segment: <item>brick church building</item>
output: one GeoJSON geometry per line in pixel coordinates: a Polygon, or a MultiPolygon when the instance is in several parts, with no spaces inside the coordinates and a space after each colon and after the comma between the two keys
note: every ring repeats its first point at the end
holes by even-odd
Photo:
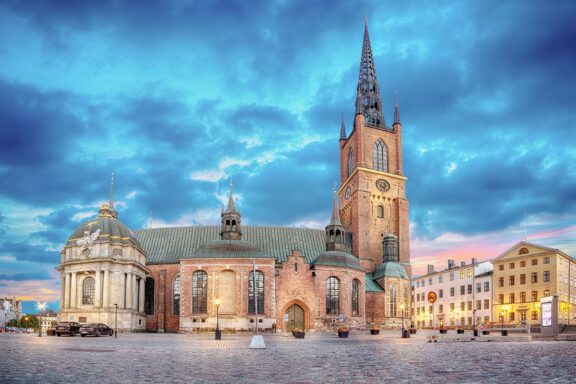
{"type": "Polygon", "coordinates": [[[220,328],[242,330],[253,329],[257,308],[260,328],[330,330],[343,324],[360,329],[372,325],[400,327],[403,318],[411,318],[409,230],[408,203],[402,166],[402,127],[396,100],[392,126],[386,125],[367,26],[365,26],[356,101],[356,111],[350,135],[342,121],[340,133],[340,187],[334,195],[332,213],[325,230],[283,227],[243,226],[241,213],[236,207],[231,183],[228,206],[221,212],[221,225],[144,229],[133,232],[120,222],[111,197],[110,204],[103,205],[96,218],[80,225],[70,237],[61,253],[61,262],[58,268],[62,279],[60,320],[114,324],[115,315],[120,329],[136,331],[167,332],[191,332],[215,329],[218,310],[220,328]]]}

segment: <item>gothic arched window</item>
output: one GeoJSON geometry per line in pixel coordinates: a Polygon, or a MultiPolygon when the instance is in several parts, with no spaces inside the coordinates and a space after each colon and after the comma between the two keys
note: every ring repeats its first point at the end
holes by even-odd
{"type": "Polygon", "coordinates": [[[377,208],[377,212],[376,216],[379,218],[383,218],[384,216],[384,207],[382,205],[378,205],[377,208]]]}
{"type": "Polygon", "coordinates": [[[333,315],[338,315],[340,311],[339,310],[339,280],[335,277],[329,277],[326,282],[326,314],[333,315]]]}
{"type": "Polygon", "coordinates": [[[173,301],[172,299],[173,305],[173,314],[176,315],[180,315],[180,308],[181,286],[181,282],[180,277],[179,275],[174,278],[173,283],[173,289],[172,293],[173,301]]]}
{"type": "Polygon", "coordinates": [[[88,277],[83,281],[82,290],[82,304],[94,304],[95,288],[95,282],[94,278],[90,277],[88,277]]]}
{"type": "Polygon", "coordinates": [[[192,314],[203,314],[207,313],[207,273],[203,271],[195,271],[192,276],[192,314]]]}
{"type": "Polygon", "coordinates": [[[146,278],[145,283],[145,295],[144,310],[146,315],[153,315],[154,313],[154,282],[153,278],[146,278]]]}
{"type": "Polygon", "coordinates": [[[350,149],[348,157],[348,177],[351,176],[353,169],[354,169],[353,164],[353,154],[352,149],[350,149]]]}
{"type": "Polygon", "coordinates": [[[264,314],[264,276],[262,272],[258,271],[254,274],[253,270],[249,275],[248,290],[248,314],[255,314],[255,307],[254,296],[256,292],[258,310],[258,314],[264,314]]]}
{"type": "Polygon", "coordinates": [[[373,169],[384,172],[388,172],[387,163],[387,149],[383,141],[379,139],[374,143],[373,152],[373,169]]]}
{"type": "Polygon", "coordinates": [[[397,317],[397,289],[395,285],[391,285],[389,291],[389,307],[390,317],[397,317]]]}
{"type": "Polygon", "coordinates": [[[358,316],[359,312],[359,282],[356,278],[352,282],[352,315],[354,316],[358,316]]]}

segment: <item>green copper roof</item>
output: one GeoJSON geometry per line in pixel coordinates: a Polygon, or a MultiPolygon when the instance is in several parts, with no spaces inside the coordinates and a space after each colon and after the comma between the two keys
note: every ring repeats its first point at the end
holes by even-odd
{"type": "Polygon", "coordinates": [[[389,261],[384,263],[377,267],[373,274],[372,278],[375,280],[379,279],[383,277],[392,277],[408,279],[408,276],[405,270],[398,262],[389,261]]]}
{"type": "Polygon", "coordinates": [[[372,280],[372,275],[368,273],[365,277],[365,292],[384,292],[384,291],[376,282],[372,280]]]}
{"type": "Polygon", "coordinates": [[[363,270],[357,258],[350,254],[344,252],[338,251],[324,251],[311,263],[315,266],[332,266],[350,268],[359,270],[363,270]]]}
{"type": "MultiPolygon", "coordinates": [[[[133,232],[147,254],[147,264],[154,264],[177,263],[179,259],[195,257],[194,253],[204,243],[219,240],[220,226],[191,226],[187,227],[159,228],[138,230],[133,232]]],[[[279,262],[284,262],[294,249],[299,249],[309,264],[321,253],[325,251],[325,230],[303,228],[242,226],[243,240],[251,243],[260,248],[266,256],[274,257],[279,262]]]]}
{"type": "Polygon", "coordinates": [[[247,241],[241,240],[217,240],[211,241],[202,244],[189,258],[275,258],[266,254],[257,246],[247,241]]]}

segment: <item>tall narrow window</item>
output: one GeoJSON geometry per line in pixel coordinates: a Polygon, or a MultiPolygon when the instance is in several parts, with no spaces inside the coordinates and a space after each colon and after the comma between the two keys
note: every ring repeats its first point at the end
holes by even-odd
{"type": "Polygon", "coordinates": [[[397,317],[397,289],[395,285],[390,286],[389,295],[389,307],[390,317],[397,317]]]}
{"type": "Polygon", "coordinates": [[[249,273],[248,292],[248,314],[255,314],[255,305],[254,296],[256,292],[258,311],[259,315],[264,313],[264,277],[262,272],[256,271],[255,275],[253,271],[249,273]]]}
{"type": "Polygon", "coordinates": [[[388,171],[387,166],[387,150],[385,145],[382,140],[378,139],[374,144],[373,151],[373,168],[378,171],[386,172],[388,171]]]}
{"type": "Polygon", "coordinates": [[[144,306],[145,314],[148,315],[153,315],[154,313],[154,282],[153,278],[146,278],[145,283],[145,302],[144,306]]]}
{"type": "Polygon", "coordinates": [[[352,172],[354,168],[353,163],[353,154],[352,149],[350,149],[348,157],[348,176],[351,176],[352,172]]]}
{"type": "Polygon", "coordinates": [[[94,278],[90,277],[88,277],[83,281],[82,294],[82,304],[93,304],[94,302],[95,290],[95,282],[94,278]]]}
{"type": "Polygon", "coordinates": [[[326,284],[326,313],[328,314],[335,315],[339,314],[339,280],[335,277],[328,277],[326,284]]]}
{"type": "Polygon", "coordinates": [[[173,314],[176,315],[180,315],[180,305],[181,289],[181,285],[180,276],[178,276],[174,278],[173,283],[173,314]]]}
{"type": "Polygon", "coordinates": [[[357,279],[352,280],[352,315],[354,316],[358,316],[359,312],[359,283],[357,279]]]}
{"type": "Polygon", "coordinates": [[[207,273],[203,271],[195,271],[192,276],[192,314],[203,314],[207,313],[207,273]]]}
{"type": "Polygon", "coordinates": [[[382,205],[378,205],[377,208],[377,215],[375,215],[379,218],[383,218],[384,216],[384,207],[382,205]]]}

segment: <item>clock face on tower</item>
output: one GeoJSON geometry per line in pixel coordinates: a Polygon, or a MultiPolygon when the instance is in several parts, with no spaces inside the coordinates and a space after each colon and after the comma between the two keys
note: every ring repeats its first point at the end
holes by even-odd
{"type": "Polygon", "coordinates": [[[345,198],[348,199],[350,198],[351,191],[351,187],[349,186],[348,186],[345,191],[345,198]]]}
{"type": "Polygon", "coordinates": [[[390,184],[384,179],[379,179],[377,180],[376,181],[376,187],[381,191],[385,192],[389,190],[390,188],[390,184]]]}

